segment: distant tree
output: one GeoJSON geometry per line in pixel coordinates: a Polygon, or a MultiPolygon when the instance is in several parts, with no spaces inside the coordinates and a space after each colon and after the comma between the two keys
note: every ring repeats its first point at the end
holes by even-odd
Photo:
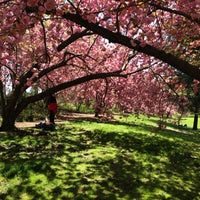
{"type": "Polygon", "coordinates": [[[200,110],[200,85],[199,81],[198,83],[194,81],[189,76],[185,75],[182,74],[181,78],[180,79],[181,83],[184,84],[184,88],[181,88],[181,90],[185,92],[189,101],[188,110],[194,114],[193,129],[193,130],[197,130],[198,128],[198,117],[200,110]]]}

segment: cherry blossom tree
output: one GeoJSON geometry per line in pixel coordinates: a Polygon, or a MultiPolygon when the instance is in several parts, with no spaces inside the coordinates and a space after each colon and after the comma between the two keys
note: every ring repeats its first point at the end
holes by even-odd
{"type": "Polygon", "coordinates": [[[0,56],[0,93],[2,108],[2,130],[10,130],[14,128],[16,118],[29,104],[40,100],[51,94],[64,90],[68,92],[75,90],[79,90],[76,96],[95,98],[97,94],[104,94],[103,102],[108,108],[117,105],[126,111],[162,114],[178,109],[175,98],[181,99],[186,97],[177,97],[171,86],[177,81],[176,71],[180,71],[187,74],[195,80],[194,87],[198,86],[200,79],[200,73],[199,62],[192,61],[199,56],[200,37],[199,39],[200,8],[198,0],[163,1],[129,0],[112,0],[108,1],[100,0],[17,0],[2,0],[0,4],[0,56]],[[38,86],[42,92],[30,96],[24,95],[31,86],[38,86]]]}

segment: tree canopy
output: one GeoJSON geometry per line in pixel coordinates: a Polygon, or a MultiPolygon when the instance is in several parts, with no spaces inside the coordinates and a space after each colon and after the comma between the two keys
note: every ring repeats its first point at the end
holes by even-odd
{"type": "Polygon", "coordinates": [[[5,0],[0,2],[0,49],[0,92],[3,118],[2,129],[9,129],[13,127],[15,119],[28,104],[38,101],[50,94],[58,92],[67,88],[71,88],[69,92],[76,91],[77,98],[83,97],[87,99],[94,98],[98,93],[109,106],[116,104],[132,112],[156,113],[160,114],[177,109],[178,104],[186,105],[187,100],[184,94],[179,95],[179,91],[183,88],[183,83],[175,87],[178,82],[178,73],[184,73],[191,77],[195,93],[199,93],[200,69],[199,59],[200,37],[200,0],[161,1],[133,0],[113,0],[107,1],[99,0],[5,0]],[[42,90],[39,94],[23,97],[28,88],[35,85],[42,90]]]}

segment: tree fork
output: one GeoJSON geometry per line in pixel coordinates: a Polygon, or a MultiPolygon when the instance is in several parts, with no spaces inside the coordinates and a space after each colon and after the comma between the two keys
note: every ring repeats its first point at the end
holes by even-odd
{"type": "Polygon", "coordinates": [[[27,97],[22,100],[19,102],[17,102],[17,97],[15,96],[16,97],[11,96],[10,99],[7,100],[6,105],[3,105],[2,117],[3,119],[2,124],[0,130],[5,131],[10,131],[16,129],[15,125],[15,121],[18,115],[31,103],[37,102],[38,101],[42,99],[51,94],[53,94],[57,92],[74,86],[80,84],[93,80],[100,79],[104,79],[110,77],[122,77],[126,78],[128,76],[126,75],[121,74],[122,70],[112,72],[92,74],[84,76],[68,82],[63,83],[59,85],[53,87],[43,92],[36,95],[27,97]]]}

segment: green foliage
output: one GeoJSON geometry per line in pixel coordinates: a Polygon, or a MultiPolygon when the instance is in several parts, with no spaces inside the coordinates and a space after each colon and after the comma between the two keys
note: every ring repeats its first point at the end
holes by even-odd
{"type": "Polygon", "coordinates": [[[30,200],[34,199],[41,200],[57,200],[61,199],[80,200],[100,199],[103,200],[129,200],[135,199],[146,200],[153,199],[196,200],[200,199],[200,174],[199,170],[200,166],[200,138],[198,133],[188,129],[181,132],[175,125],[168,124],[168,129],[160,131],[156,129],[158,118],[147,118],[143,116],[139,119],[132,117],[120,118],[116,121],[103,123],[95,121],[70,121],[57,125],[57,131],[53,132],[47,132],[35,129],[30,129],[16,133],[6,133],[2,132],[0,136],[0,199],[10,200],[15,199],[30,200]]]}
{"type": "Polygon", "coordinates": [[[78,104],[68,103],[64,103],[66,104],[61,104],[59,105],[61,109],[68,110],[69,112],[73,112],[88,113],[94,113],[94,107],[91,105],[89,106],[85,104],[78,104]]]}
{"type": "Polygon", "coordinates": [[[18,116],[17,121],[29,121],[44,120],[44,117],[47,116],[48,112],[45,104],[44,101],[38,101],[40,102],[33,103],[28,105],[28,107],[22,111],[22,113],[18,116]]]}
{"type": "MultiPolygon", "coordinates": [[[[44,98],[43,100],[29,104],[20,114],[17,119],[17,121],[35,121],[39,119],[39,120],[43,120],[45,118],[43,117],[47,115],[47,109],[46,104],[44,98]]],[[[27,92],[23,95],[22,100],[26,97],[34,95],[39,93],[40,90],[41,89],[36,86],[34,87],[33,87],[27,92]]]]}

